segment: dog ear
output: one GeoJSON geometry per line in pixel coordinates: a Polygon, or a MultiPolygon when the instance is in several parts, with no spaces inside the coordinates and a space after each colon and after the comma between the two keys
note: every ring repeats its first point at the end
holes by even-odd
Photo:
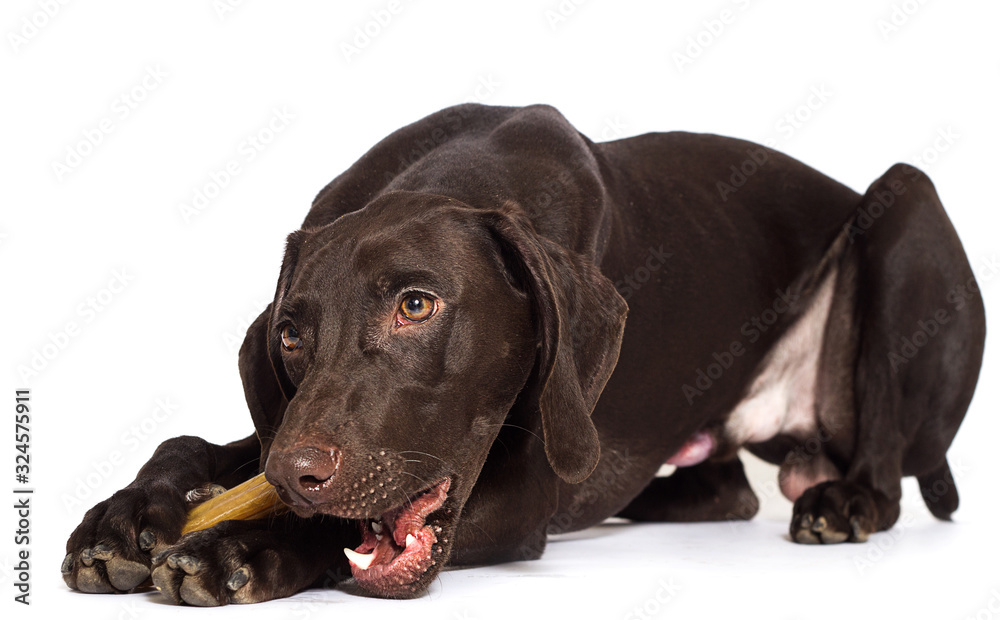
{"type": "Polygon", "coordinates": [[[261,446],[261,465],[265,462],[273,439],[281,423],[288,402],[285,398],[273,367],[268,350],[268,335],[272,304],[269,305],[250,326],[239,352],[239,370],[244,390],[245,397],[261,446]]]}
{"type": "Polygon", "coordinates": [[[598,399],[617,362],[628,308],[626,303],[609,279],[587,258],[537,234],[525,216],[511,210],[486,213],[487,225],[500,245],[503,253],[514,256],[520,267],[516,279],[522,279],[533,301],[540,342],[537,392],[547,458],[556,475],[570,483],[577,483],[587,478],[595,468],[600,458],[600,443],[596,429],[590,417],[598,399]]]}
{"type": "Polygon", "coordinates": [[[308,233],[303,230],[298,230],[287,236],[285,253],[281,267],[274,300],[270,307],[271,311],[268,323],[267,350],[273,373],[277,379],[282,393],[287,401],[291,401],[296,392],[297,388],[286,373],[284,363],[281,356],[281,349],[280,334],[276,328],[282,305],[291,285],[292,279],[298,261],[299,251],[308,233]]]}

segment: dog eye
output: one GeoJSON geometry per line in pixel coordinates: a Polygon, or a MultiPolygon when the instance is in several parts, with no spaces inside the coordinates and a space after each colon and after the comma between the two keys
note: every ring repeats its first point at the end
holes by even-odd
{"type": "Polygon", "coordinates": [[[411,293],[404,297],[400,305],[397,318],[402,318],[404,322],[419,323],[427,320],[434,314],[436,307],[435,299],[428,295],[420,293],[411,293]]]}
{"type": "Polygon", "coordinates": [[[297,331],[293,325],[286,325],[282,330],[281,334],[282,344],[286,351],[291,351],[297,349],[302,345],[297,331]]]}

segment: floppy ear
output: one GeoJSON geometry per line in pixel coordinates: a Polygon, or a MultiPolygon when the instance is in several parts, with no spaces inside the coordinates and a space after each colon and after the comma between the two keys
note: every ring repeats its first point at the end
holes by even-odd
{"type": "Polygon", "coordinates": [[[267,350],[273,372],[278,381],[282,393],[287,401],[291,401],[297,389],[286,373],[280,350],[280,335],[276,327],[282,304],[289,289],[298,260],[299,252],[307,233],[303,230],[297,230],[287,237],[285,254],[282,263],[274,300],[270,307],[271,311],[268,323],[267,350]]]}
{"type": "Polygon", "coordinates": [[[280,425],[288,402],[283,394],[268,353],[268,330],[272,305],[269,305],[250,326],[239,352],[239,370],[244,390],[245,397],[261,446],[261,465],[265,462],[273,439],[280,425]]]}
{"type": "Polygon", "coordinates": [[[590,416],[617,362],[628,308],[610,280],[586,257],[568,250],[536,233],[527,218],[518,213],[493,211],[484,214],[489,228],[506,254],[512,254],[522,267],[524,280],[534,304],[540,342],[537,391],[547,459],[557,475],[568,483],[577,483],[587,478],[597,465],[600,457],[600,441],[590,416]]]}

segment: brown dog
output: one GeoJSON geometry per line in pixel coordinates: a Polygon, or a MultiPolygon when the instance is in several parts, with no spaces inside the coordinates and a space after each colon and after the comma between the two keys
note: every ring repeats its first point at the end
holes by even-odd
{"type": "Polygon", "coordinates": [[[248,330],[239,365],[256,434],[223,447],[185,436],[164,443],[130,486],[93,508],[70,538],[62,571],[68,585],[85,592],[126,592],[152,580],[171,600],[199,605],[264,601],[350,574],[366,592],[404,598],[421,593],[444,565],[489,563],[540,557],[548,533],[588,527],[616,514],[635,520],[681,521],[750,518],[758,507],[736,454],[741,446],[781,467],[781,488],[795,503],[790,536],[799,543],[858,541],[893,525],[899,515],[900,479],[915,474],[933,514],[946,519],[958,503],[945,455],[975,390],[985,337],[983,306],[968,261],[929,180],[913,167],[895,165],[862,196],[785,155],[750,143],[710,135],[652,134],[601,144],[592,144],[551,107],[504,108],[469,105],[442,110],[384,139],[318,195],[300,231],[290,235],[273,303],[248,330]],[[295,513],[271,520],[229,522],[179,538],[186,511],[213,484],[232,486],[263,470],[295,513]],[[666,460],[681,466],[671,477],[653,478],[666,460]]]}

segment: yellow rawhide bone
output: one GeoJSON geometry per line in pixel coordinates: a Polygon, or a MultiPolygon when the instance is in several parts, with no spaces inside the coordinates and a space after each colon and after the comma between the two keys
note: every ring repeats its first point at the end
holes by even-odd
{"type": "Polygon", "coordinates": [[[274,487],[266,481],[264,473],[259,475],[197,506],[189,511],[182,534],[209,528],[223,521],[230,520],[245,520],[258,519],[283,513],[289,509],[281,502],[274,487]]]}

